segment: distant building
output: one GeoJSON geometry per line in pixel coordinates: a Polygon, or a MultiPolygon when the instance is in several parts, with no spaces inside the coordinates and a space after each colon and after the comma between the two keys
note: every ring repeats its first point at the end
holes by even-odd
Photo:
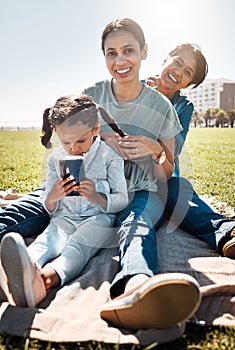
{"type": "Polygon", "coordinates": [[[195,110],[201,114],[205,112],[209,108],[220,108],[226,111],[231,109],[235,109],[235,82],[229,79],[223,78],[216,79],[208,79],[203,82],[200,86],[194,89],[188,88],[190,89],[185,89],[187,96],[192,100],[194,104],[195,110]]]}

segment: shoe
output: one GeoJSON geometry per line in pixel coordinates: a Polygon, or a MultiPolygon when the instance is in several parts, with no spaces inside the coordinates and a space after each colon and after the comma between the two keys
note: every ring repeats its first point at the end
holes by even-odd
{"type": "Polygon", "coordinates": [[[1,242],[0,253],[2,266],[6,275],[9,291],[16,306],[25,307],[34,307],[45,298],[46,292],[43,279],[42,279],[40,270],[36,263],[32,262],[28,254],[26,246],[22,237],[17,233],[12,232],[5,235],[1,242]]]}
{"type": "Polygon", "coordinates": [[[201,296],[198,282],[191,276],[181,273],[165,273],[167,274],[157,275],[152,277],[136,288],[123,294],[104,305],[100,312],[101,318],[120,328],[132,329],[151,328],[164,328],[171,327],[183,322],[191,317],[197,309],[201,300],[201,296]]]}
{"type": "Polygon", "coordinates": [[[2,266],[1,261],[0,263],[0,303],[7,301],[9,304],[14,305],[15,305],[15,303],[9,290],[8,284],[7,277],[2,266]]]}
{"type": "MultiPolygon", "coordinates": [[[[222,249],[223,255],[224,257],[233,258],[234,260],[235,256],[235,237],[232,237],[229,241],[225,243],[222,249]]],[[[234,229],[233,231],[235,231],[234,229]]]]}
{"type": "Polygon", "coordinates": [[[6,301],[10,302],[9,299],[10,299],[10,295],[8,286],[7,282],[7,278],[2,266],[0,262],[0,302],[6,301]]]}

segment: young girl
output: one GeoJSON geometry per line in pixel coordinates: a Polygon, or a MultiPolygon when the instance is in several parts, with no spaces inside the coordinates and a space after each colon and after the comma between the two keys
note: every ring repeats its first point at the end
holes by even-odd
{"type": "Polygon", "coordinates": [[[43,143],[48,144],[53,129],[57,134],[62,146],[57,148],[48,157],[48,171],[44,203],[45,208],[51,216],[50,224],[42,234],[26,249],[23,239],[18,233],[9,233],[3,237],[1,248],[1,262],[7,278],[9,289],[15,305],[23,307],[36,305],[45,298],[47,290],[54,286],[62,285],[79,275],[86,263],[100,248],[112,246],[115,242],[112,228],[114,224],[115,213],[127,207],[128,201],[123,161],[119,155],[102,141],[98,135],[100,126],[99,119],[99,114],[112,125],[112,121],[107,113],[103,108],[98,106],[86,95],[68,96],[59,98],[54,107],[48,110],[47,117],[44,116],[44,128],[45,134],[42,139],[43,143]],[[74,159],[78,156],[83,157],[83,176],[78,184],[71,176],[63,179],[61,174],[60,161],[69,155],[74,159]],[[71,196],[72,192],[78,195],[71,196]]]}

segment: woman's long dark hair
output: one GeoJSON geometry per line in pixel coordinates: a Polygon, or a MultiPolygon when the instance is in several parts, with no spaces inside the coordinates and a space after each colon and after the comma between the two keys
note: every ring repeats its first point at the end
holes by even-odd
{"type": "Polygon", "coordinates": [[[144,47],[145,43],[145,37],[142,29],[138,23],[133,20],[129,18],[122,18],[113,21],[108,24],[104,29],[102,33],[101,40],[101,46],[103,53],[105,53],[104,46],[105,46],[105,42],[107,38],[110,33],[115,32],[122,30],[132,34],[139,44],[141,49],[144,47]]]}
{"type": "Polygon", "coordinates": [[[126,135],[119,127],[116,122],[111,116],[103,107],[99,106],[87,95],[82,94],[75,96],[73,95],[60,97],[55,103],[54,107],[45,109],[43,116],[43,123],[42,128],[43,136],[41,136],[41,144],[47,148],[51,148],[52,145],[50,140],[53,132],[56,126],[60,125],[65,122],[69,125],[75,125],[78,121],[85,125],[87,125],[91,128],[94,128],[97,124],[99,119],[98,114],[99,111],[103,120],[111,127],[113,131],[117,133],[122,137],[126,135]]]}

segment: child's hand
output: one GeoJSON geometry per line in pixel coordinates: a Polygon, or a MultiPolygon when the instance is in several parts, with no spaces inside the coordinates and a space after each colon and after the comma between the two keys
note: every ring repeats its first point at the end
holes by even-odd
{"type": "Polygon", "coordinates": [[[49,192],[45,201],[46,206],[49,211],[53,211],[55,209],[57,202],[67,195],[68,194],[73,191],[75,184],[76,186],[76,181],[71,177],[69,177],[64,180],[62,179],[58,179],[53,186],[50,192],[49,192]]]}
{"type": "Polygon", "coordinates": [[[107,203],[107,199],[105,194],[101,193],[96,191],[94,182],[91,180],[86,178],[82,180],[81,179],[79,186],[75,186],[74,189],[78,191],[79,191],[80,195],[82,195],[86,200],[99,205],[106,209],[107,203]]]}
{"type": "Polygon", "coordinates": [[[79,185],[74,187],[75,190],[79,191],[80,195],[81,195],[87,200],[93,202],[92,197],[93,199],[97,192],[96,191],[94,182],[91,180],[86,178],[82,180],[81,180],[79,184],[79,185]]]}

